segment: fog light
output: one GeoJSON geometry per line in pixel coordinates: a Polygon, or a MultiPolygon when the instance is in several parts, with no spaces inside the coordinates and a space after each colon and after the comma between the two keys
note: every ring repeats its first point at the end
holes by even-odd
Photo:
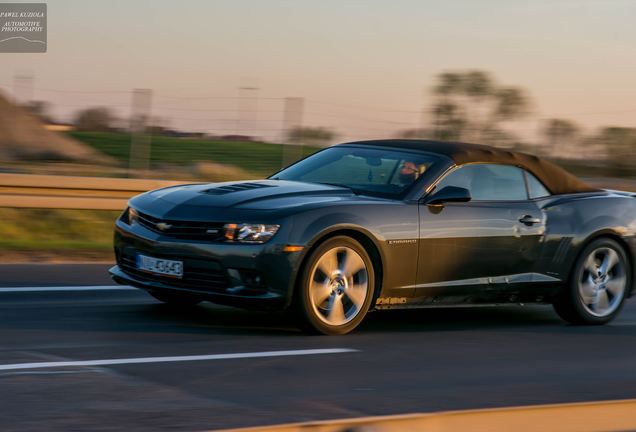
{"type": "Polygon", "coordinates": [[[228,274],[231,280],[231,285],[236,288],[242,288],[246,287],[251,288],[260,287],[262,283],[262,276],[258,272],[250,270],[238,269],[228,269],[228,274]]]}

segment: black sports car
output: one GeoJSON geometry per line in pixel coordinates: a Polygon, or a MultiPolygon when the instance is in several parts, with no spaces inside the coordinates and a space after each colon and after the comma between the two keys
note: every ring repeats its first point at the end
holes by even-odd
{"type": "Polygon", "coordinates": [[[631,193],[594,189],[556,166],[534,156],[479,145],[408,140],[378,140],[337,145],[318,152],[278,172],[266,180],[177,186],[156,190],[134,197],[115,225],[116,266],[109,271],[116,282],[142,288],[161,301],[188,304],[206,301],[249,308],[287,308],[298,312],[309,329],[328,334],[344,334],[354,329],[370,309],[378,309],[537,302],[551,303],[562,318],[576,324],[604,324],[616,316],[626,298],[634,292],[632,271],[636,248],[636,200],[631,193]]]}

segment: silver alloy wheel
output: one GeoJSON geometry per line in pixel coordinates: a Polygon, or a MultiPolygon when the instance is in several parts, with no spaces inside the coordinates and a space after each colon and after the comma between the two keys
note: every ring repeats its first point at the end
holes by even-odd
{"type": "Polygon", "coordinates": [[[590,253],[584,262],[578,283],[579,296],[583,305],[587,312],[596,317],[606,317],[614,312],[620,305],[625,294],[627,279],[623,259],[615,250],[609,247],[600,247],[590,253]]]}
{"type": "Polygon", "coordinates": [[[339,326],[347,323],[356,317],[362,308],[367,297],[368,283],[368,273],[366,264],[360,255],[353,249],[342,245],[328,250],[316,261],[310,272],[309,291],[310,302],[316,316],[325,323],[332,326],[339,326]]]}

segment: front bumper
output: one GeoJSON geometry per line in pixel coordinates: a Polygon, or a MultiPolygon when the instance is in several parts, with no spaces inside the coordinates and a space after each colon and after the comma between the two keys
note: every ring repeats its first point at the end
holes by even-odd
{"type": "Polygon", "coordinates": [[[140,277],[131,276],[117,265],[109,269],[109,273],[114,281],[119,284],[131,286],[149,291],[160,291],[181,292],[189,295],[194,294],[203,299],[220,304],[250,309],[284,309],[287,304],[285,297],[277,293],[269,292],[245,294],[245,292],[237,294],[226,293],[228,292],[194,290],[180,287],[152,280],[153,281],[140,277]]]}
{"type": "Polygon", "coordinates": [[[247,308],[270,309],[283,309],[290,305],[296,273],[300,258],[298,253],[283,253],[283,245],[273,240],[264,244],[231,244],[179,239],[163,236],[138,224],[129,225],[117,220],[114,238],[114,243],[117,265],[108,271],[115,282],[151,291],[170,291],[175,293],[194,294],[203,299],[218,303],[247,308]],[[139,253],[153,257],[183,261],[183,277],[179,279],[143,272],[135,268],[136,257],[139,253]]]}

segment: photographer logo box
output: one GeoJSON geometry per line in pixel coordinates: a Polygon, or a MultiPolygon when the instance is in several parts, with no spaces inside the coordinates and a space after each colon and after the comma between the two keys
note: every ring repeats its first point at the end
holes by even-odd
{"type": "Polygon", "coordinates": [[[0,53],[43,53],[47,51],[47,7],[46,3],[0,3],[0,53]]]}

